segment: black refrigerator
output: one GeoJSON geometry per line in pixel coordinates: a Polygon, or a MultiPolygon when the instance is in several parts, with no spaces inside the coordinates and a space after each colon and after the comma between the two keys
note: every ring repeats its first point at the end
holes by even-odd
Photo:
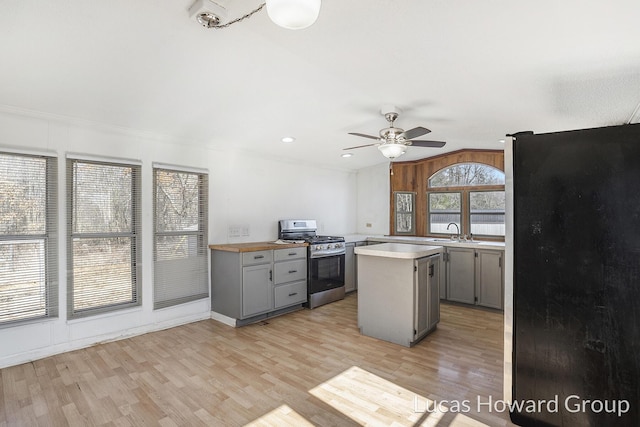
{"type": "Polygon", "coordinates": [[[521,426],[640,426],[640,124],[542,134],[518,133],[513,140],[513,296],[513,363],[512,402],[519,404],[511,410],[511,420],[521,426]]]}

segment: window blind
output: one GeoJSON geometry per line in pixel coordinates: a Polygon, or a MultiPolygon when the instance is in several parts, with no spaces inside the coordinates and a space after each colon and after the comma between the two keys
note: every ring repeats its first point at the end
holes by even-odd
{"type": "Polygon", "coordinates": [[[141,260],[140,235],[141,228],[140,165],[119,164],[67,158],[68,222],[68,236],[67,255],[69,276],[68,293],[68,317],[74,318],[141,305],[141,260]]]}
{"type": "Polygon", "coordinates": [[[208,297],[208,264],[207,249],[208,197],[208,176],[202,173],[154,168],[154,310],[208,297]]]}
{"type": "Polygon", "coordinates": [[[0,153],[0,325],[6,325],[37,318],[58,317],[58,271],[57,196],[57,159],[53,157],[34,155],[24,155],[13,153],[0,153]]]}

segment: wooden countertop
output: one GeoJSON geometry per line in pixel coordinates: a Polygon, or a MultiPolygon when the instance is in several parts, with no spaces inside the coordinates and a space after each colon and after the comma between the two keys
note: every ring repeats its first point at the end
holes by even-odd
{"type": "Polygon", "coordinates": [[[251,242],[247,243],[218,244],[208,245],[211,250],[219,250],[231,252],[249,252],[265,250],[283,249],[308,246],[308,243],[296,243],[278,244],[271,242],[251,242]]]}

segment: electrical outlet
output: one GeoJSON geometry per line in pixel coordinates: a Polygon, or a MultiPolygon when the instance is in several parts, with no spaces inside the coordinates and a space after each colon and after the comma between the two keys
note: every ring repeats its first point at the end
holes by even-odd
{"type": "Polygon", "coordinates": [[[364,225],[368,228],[371,228],[372,226],[372,224],[370,223],[366,223],[366,225],[364,225]]]}
{"type": "Polygon", "coordinates": [[[249,225],[243,225],[241,228],[241,234],[243,237],[247,237],[250,236],[250,229],[249,225]]]}
{"type": "Polygon", "coordinates": [[[242,234],[242,229],[240,226],[232,225],[228,227],[228,237],[240,237],[242,234]]]}

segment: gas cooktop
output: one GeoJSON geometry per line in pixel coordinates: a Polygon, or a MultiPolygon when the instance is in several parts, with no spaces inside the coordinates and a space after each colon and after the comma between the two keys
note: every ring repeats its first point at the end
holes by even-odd
{"type": "Polygon", "coordinates": [[[334,236],[310,236],[304,239],[309,243],[313,244],[318,243],[324,243],[343,242],[345,241],[344,237],[334,236]]]}

